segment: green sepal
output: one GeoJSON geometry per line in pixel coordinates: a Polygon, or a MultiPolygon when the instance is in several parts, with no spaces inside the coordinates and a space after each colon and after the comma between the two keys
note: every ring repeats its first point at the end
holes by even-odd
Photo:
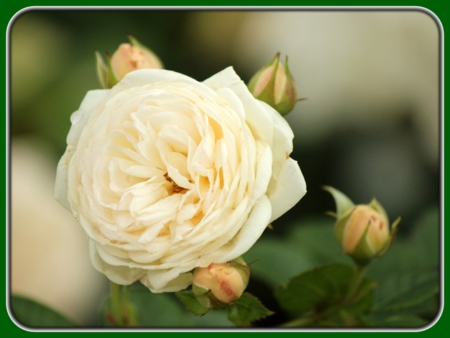
{"type": "Polygon", "coordinates": [[[155,58],[156,61],[159,62],[160,65],[159,65],[161,69],[164,68],[162,61],[159,58],[154,52],[144,45],[131,35],[127,35],[128,38],[132,46],[137,47],[145,51],[155,58]]]}
{"type": "Polygon", "coordinates": [[[197,299],[193,292],[191,291],[185,290],[187,291],[183,291],[177,292],[175,294],[176,296],[180,301],[183,305],[185,309],[194,314],[198,316],[201,316],[205,314],[209,311],[209,308],[201,304],[200,303],[197,299]]]}
{"type": "Polygon", "coordinates": [[[388,222],[389,224],[389,218],[387,213],[381,204],[374,198],[372,198],[372,200],[370,204],[369,205],[372,209],[384,215],[386,219],[388,222]]]}
{"type": "Polygon", "coordinates": [[[375,254],[369,245],[366,238],[368,231],[370,227],[370,222],[369,222],[366,227],[364,231],[353,252],[347,254],[360,266],[363,267],[369,264],[371,260],[375,257],[375,254]]]}
{"type": "Polygon", "coordinates": [[[262,73],[268,68],[274,66],[274,70],[273,71],[270,79],[265,87],[255,98],[268,104],[275,109],[276,109],[274,93],[275,87],[275,83],[279,61],[280,53],[278,52],[272,60],[267,64],[260,69],[251,79],[248,85],[250,92],[254,93],[256,85],[262,73]]]}
{"type": "Polygon", "coordinates": [[[107,83],[108,87],[106,88],[111,88],[113,87],[119,82],[116,77],[112,68],[111,59],[111,58],[108,53],[106,57],[107,57],[108,74],[107,83]]]}
{"type": "Polygon", "coordinates": [[[127,37],[132,45],[139,48],[149,52],[151,52],[146,46],[141,43],[135,38],[131,35],[127,35],[127,37]]]}
{"type": "Polygon", "coordinates": [[[336,239],[339,246],[342,247],[343,245],[342,241],[344,232],[348,221],[350,218],[352,214],[352,212],[348,212],[343,218],[337,220],[337,221],[334,227],[334,234],[336,239]]]}
{"type": "Polygon", "coordinates": [[[337,218],[339,218],[343,216],[347,211],[353,207],[354,207],[354,204],[348,197],[338,190],[330,186],[323,186],[322,189],[328,192],[332,195],[334,199],[336,204],[336,208],[337,218]]]}
{"type": "MultiPolygon", "coordinates": [[[[253,93],[255,89],[257,83],[260,76],[265,70],[273,65],[277,65],[279,61],[280,53],[278,52],[272,60],[255,73],[249,82],[248,87],[249,90],[253,93]]],[[[272,94],[273,92],[275,79],[276,75],[276,71],[277,67],[276,67],[271,79],[270,79],[269,83],[272,82],[272,94]]]]}
{"type": "Polygon", "coordinates": [[[380,252],[377,256],[381,256],[387,252],[390,248],[395,240],[398,229],[398,225],[402,219],[402,216],[400,216],[392,223],[390,231],[390,240],[386,245],[380,252]]]}
{"type": "Polygon", "coordinates": [[[244,287],[244,290],[247,286],[249,281],[250,275],[250,267],[246,263],[242,257],[237,258],[227,263],[234,268],[240,275],[242,279],[244,287]]]}
{"type": "Polygon", "coordinates": [[[107,89],[109,88],[107,84],[108,82],[108,68],[103,59],[101,55],[98,51],[95,51],[96,65],[96,70],[98,79],[100,83],[103,88],[107,89]]]}
{"type": "Polygon", "coordinates": [[[297,98],[297,88],[295,82],[288,66],[288,58],[286,55],[284,69],[286,76],[286,86],[285,90],[282,95],[281,100],[276,105],[276,110],[283,116],[287,114],[292,111],[298,101],[297,98]]]}
{"type": "Polygon", "coordinates": [[[212,310],[219,309],[226,307],[228,304],[222,302],[215,297],[210,290],[201,286],[195,284],[195,283],[193,284],[192,285],[192,290],[198,302],[203,306],[207,308],[212,310]]]}

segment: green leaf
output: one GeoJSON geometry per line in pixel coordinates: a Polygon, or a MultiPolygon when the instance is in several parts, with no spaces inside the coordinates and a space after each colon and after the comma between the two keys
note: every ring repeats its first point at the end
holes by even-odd
{"type": "Polygon", "coordinates": [[[18,321],[28,327],[76,327],[77,325],[56,311],[46,306],[28,298],[16,295],[11,297],[11,307],[13,314],[18,321]]]}
{"type": "Polygon", "coordinates": [[[352,267],[346,265],[336,264],[318,267],[291,278],[286,286],[282,286],[277,289],[275,295],[281,306],[285,309],[298,315],[310,311],[317,313],[331,312],[339,309],[346,308],[347,313],[356,314],[363,313],[369,309],[372,303],[375,282],[367,277],[364,278],[351,300],[344,304],[345,297],[349,289],[349,284],[353,279],[356,272],[352,267]]]}
{"type": "Polygon", "coordinates": [[[192,291],[182,291],[180,292],[175,293],[176,296],[181,302],[185,308],[187,310],[198,316],[201,316],[205,314],[210,310],[206,307],[199,303],[192,291]]]}
{"type": "Polygon", "coordinates": [[[226,327],[234,327],[233,323],[228,320],[226,310],[224,309],[218,310],[210,311],[203,316],[197,316],[189,312],[185,312],[186,317],[190,327],[221,327],[219,328],[226,327]]]}
{"type": "Polygon", "coordinates": [[[238,326],[249,326],[253,321],[261,319],[273,314],[273,312],[269,310],[255,297],[249,293],[245,292],[241,297],[232,304],[227,307],[227,315],[229,320],[238,326]]]}
{"type": "Polygon", "coordinates": [[[421,270],[407,273],[394,274],[387,277],[380,284],[375,301],[374,307],[373,311],[380,312],[399,311],[415,307],[439,295],[439,282],[438,273],[436,270],[426,271],[419,271],[421,270]]]}
{"type": "Polygon", "coordinates": [[[256,277],[265,281],[273,287],[275,287],[287,281],[289,277],[295,273],[313,267],[301,247],[296,246],[279,239],[273,238],[262,238],[255,243],[255,245],[243,256],[246,262],[250,263],[250,270],[251,278],[256,277]]]}
{"type": "Polygon", "coordinates": [[[410,245],[411,249],[415,254],[415,264],[424,268],[434,268],[439,266],[439,258],[440,254],[439,250],[440,244],[440,238],[439,229],[440,225],[439,218],[439,209],[436,207],[428,210],[420,216],[414,226],[414,231],[411,236],[410,245]]]}
{"type": "MultiPolygon", "coordinates": [[[[351,259],[345,255],[336,240],[333,227],[334,223],[333,219],[329,217],[316,217],[305,221],[297,223],[286,240],[291,246],[295,246],[297,250],[301,250],[302,255],[308,259],[309,263],[307,270],[319,265],[334,263],[346,263],[351,262],[351,259]]],[[[307,269],[302,270],[291,270],[290,277],[294,274],[307,269]]]]}
{"type": "Polygon", "coordinates": [[[318,265],[333,263],[347,263],[351,260],[342,252],[337,243],[333,231],[334,220],[329,217],[321,217],[313,218],[305,221],[296,223],[292,230],[285,238],[269,237],[263,235],[248,252],[243,255],[246,262],[250,263],[251,274],[252,278],[256,277],[275,287],[287,282],[289,278],[298,273],[312,268],[318,265]]]}

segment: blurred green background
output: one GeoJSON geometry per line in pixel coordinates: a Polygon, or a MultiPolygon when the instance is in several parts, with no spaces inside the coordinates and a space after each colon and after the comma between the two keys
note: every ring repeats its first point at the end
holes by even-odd
{"type": "MultiPolygon", "coordinates": [[[[253,265],[255,273],[249,288],[271,307],[277,307],[270,295],[270,288],[302,270],[333,259],[348,261],[339,251],[332,238],[332,219],[323,215],[334,208],[333,199],[321,189],[321,185],[331,185],[344,192],[356,203],[368,203],[374,195],[383,204],[392,222],[399,214],[403,215],[399,236],[405,249],[389,263],[389,254],[379,262],[393,269],[401,261],[405,270],[413,268],[420,256],[417,252],[428,252],[434,265],[438,265],[438,239],[440,194],[439,29],[432,16],[420,11],[237,11],[117,10],[113,11],[49,10],[31,10],[19,14],[9,27],[10,59],[10,119],[12,222],[12,290],[46,302],[84,325],[94,325],[99,302],[106,293],[107,282],[90,267],[85,238],[70,214],[52,199],[53,183],[57,162],[65,149],[65,139],[70,126],[70,116],[78,107],[87,91],[100,87],[96,77],[94,51],[113,53],[121,43],[127,42],[126,35],[131,34],[156,53],[168,69],[183,73],[201,81],[231,65],[245,82],[278,52],[289,56],[289,65],[299,88],[299,96],[306,98],[286,117],[295,133],[293,158],[297,160],[307,182],[308,193],[292,210],[275,222],[273,231],[266,231],[261,240],[247,255],[252,259],[261,259],[253,265]],[[415,237],[425,228],[433,233],[421,241],[415,237]]],[[[272,325],[283,319],[281,311],[279,317],[259,324],[272,325]]],[[[220,319],[211,325],[226,325],[220,319]]],[[[191,325],[206,325],[207,320],[191,325]]]]}

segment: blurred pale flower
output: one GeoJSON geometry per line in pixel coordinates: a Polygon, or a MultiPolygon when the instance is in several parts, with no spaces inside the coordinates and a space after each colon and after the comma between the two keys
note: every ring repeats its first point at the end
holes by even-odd
{"type": "MultiPolygon", "coordinates": [[[[273,55],[274,48],[289,55],[289,66],[296,79],[299,93],[308,99],[300,103],[286,117],[296,136],[295,141],[309,151],[313,148],[322,149],[325,143],[333,142],[336,159],[333,172],[335,183],[345,187],[352,196],[362,198],[361,191],[368,191],[380,198],[391,213],[413,214],[424,203],[437,198],[436,183],[430,177],[430,168],[437,177],[439,170],[440,111],[439,78],[440,70],[439,59],[441,34],[439,20],[424,9],[417,8],[403,11],[274,11],[248,12],[240,26],[239,34],[232,43],[233,47],[223,51],[219,43],[214,51],[234,58],[234,64],[242,69],[253,69],[273,55]],[[358,137],[358,141],[352,140],[351,145],[339,143],[349,141],[338,136],[358,137]]],[[[206,49],[202,42],[200,28],[195,38],[199,46],[206,49]]],[[[213,31],[215,23],[210,21],[210,26],[202,26],[203,31],[213,31]]]]}
{"type": "Polygon", "coordinates": [[[225,263],[242,255],[255,243],[269,223],[276,219],[296,204],[306,191],[306,185],[297,162],[291,159],[293,133],[285,120],[270,106],[254,98],[245,85],[230,67],[201,83],[181,74],[170,71],[154,69],[137,70],[130,73],[111,90],[89,91],[78,110],[72,116],[72,126],[67,138],[67,149],[58,166],[55,195],[58,201],[74,214],[90,238],[91,259],[95,267],[117,284],[129,284],[139,280],[153,292],[170,292],[182,290],[192,283],[192,270],[198,267],[207,267],[214,263],[225,263]]]}
{"type": "Polygon", "coordinates": [[[418,134],[416,139],[423,154],[433,165],[438,163],[439,146],[439,37],[438,19],[418,8],[404,11],[273,11],[217,12],[200,11],[195,14],[195,21],[187,30],[185,38],[188,44],[197,46],[209,55],[230,60],[241,69],[251,70],[271,57],[275,48],[289,55],[289,66],[298,81],[299,92],[308,99],[301,104],[301,114],[292,113],[286,116],[296,135],[296,140],[304,145],[317,143],[350,125],[360,129],[373,130],[375,124],[396,122],[407,112],[411,114],[414,127],[418,134]]]}
{"type": "Polygon", "coordinates": [[[101,298],[105,280],[103,276],[93,269],[89,261],[87,237],[77,225],[75,220],[53,198],[54,175],[55,170],[52,164],[52,158],[45,146],[34,139],[20,139],[14,138],[12,142],[11,194],[11,293],[30,297],[56,309],[81,325],[90,323],[90,316],[94,315],[96,304],[101,298]]]}

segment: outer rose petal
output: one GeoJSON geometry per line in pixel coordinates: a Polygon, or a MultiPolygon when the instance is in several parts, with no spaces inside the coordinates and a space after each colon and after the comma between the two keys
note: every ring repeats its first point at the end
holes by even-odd
{"type": "Polygon", "coordinates": [[[68,146],[66,151],[58,163],[56,176],[54,196],[57,201],[68,210],[71,211],[70,205],[68,199],[68,169],[69,163],[76,148],[80,135],[88,120],[92,112],[98,104],[105,96],[108,92],[108,90],[94,90],[88,92],[81,103],[79,110],[74,113],[71,118],[72,121],[72,125],[67,137],[67,142],[68,146]]]}
{"type": "Polygon", "coordinates": [[[72,114],[71,119],[72,125],[67,137],[67,143],[70,145],[76,146],[78,142],[80,136],[92,112],[103,98],[106,96],[109,91],[107,90],[93,90],[88,92],[82,102],[78,111],[72,114]]]}
{"type": "Polygon", "coordinates": [[[234,240],[226,247],[227,251],[222,253],[215,261],[217,263],[224,263],[240,256],[250,249],[270,223],[270,217],[272,210],[271,205],[266,196],[263,196],[254,207],[250,216],[234,240]]]}
{"type": "Polygon", "coordinates": [[[267,195],[272,204],[272,216],[270,222],[272,222],[289,210],[306,194],[306,182],[296,161],[292,160],[289,155],[292,151],[292,142],[294,135],[286,120],[277,112],[271,107],[265,103],[261,102],[271,117],[274,128],[273,167],[273,177],[270,183],[267,191],[267,195]]]}
{"type": "Polygon", "coordinates": [[[232,67],[229,67],[203,82],[215,90],[222,88],[230,88],[237,94],[244,104],[247,119],[253,127],[253,131],[259,131],[258,135],[263,137],[268,142],[272,149],[273,153],[273,178],[270,183],[267,194],[272,205],[272,215],[270,222],[275,220],[295,205],[306,193],[306,183],[297,163],[288,157],[292,150],[292,140],[294,135],[286,120],[275,110],[267,104],[261,101],[255,100],[245,85],[239,77],[234,71],[232,67]]]}
{"type": "Polygon", "coordinates": [[[270,221],[271,222],[279,217],[295,205],[306,193],[306,183],[298,165],[293,159],[289,158],[281,168],[278,177],[270,182],[267,194],[272,206],[272,215],[270,221]]]}
{"type": "Polygon", "coordinates": [[[196,86],[198,86],[198,82],[190,77],[179,73],[167,70],[159,69],[161,70],[151,69],[143,69],[131,72],[126,75],[116,86],[111,89],[111,96],[117,93],[125,90],[129,88],[137,87],[155,83],[160,82],[164,82],[183,81],[190,82],[196,86]]]}
{"type": "Polygon", "coordinates": [[[192,283],[193,275],[192,273],[180,273],[179,269],[173,269],[168,271],[166,270],[157,270],[149,271],[140,281],[154,293],[171,292],[176,292],[184,289],[188,287],[192,283]]]}
{"type": "Polygon", "coordinates": [[[116,266],[110,265],[104,262],[100,257],[97,251],[96,243],[91,239],[89,243],[90,255],[91,261],[95,269],[101,272],[107,276],[111,281],[117,284],[124,285],[129,285],[139,279],[145,274],[144,270],[136,268],[130,268],[126,266],[116,266]]]}
{"type": "Polygon", "coordinates": [[[255,99],[248,89],[244,82],[241,80],[232,67],[229,67],[224,70],[216,74],[210,78],[204,81],[204,84],[215,90],[222,88],[229,88],[238,96],[244,106],[246,121],[250,126],[256,138],[264,140],[272,147],[273,137],[272,119],[265,109],[262,109],[261,105],[261,101],[255,99]]]}

